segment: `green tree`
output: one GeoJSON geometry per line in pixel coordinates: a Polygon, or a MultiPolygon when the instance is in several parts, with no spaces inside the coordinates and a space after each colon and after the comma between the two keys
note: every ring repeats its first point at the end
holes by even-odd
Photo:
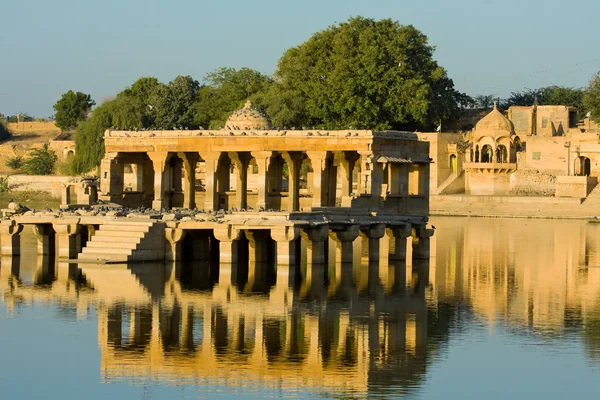
{"type": "Polygon", "coordinates": [[[52,173],[57,159],[55,152],[49,149],[48,144],[43,144],[45,145],[41,148],[31,150],[29,158],[23,164],[22,168],[25,173],[33,175],[48,175],[52,173]]]}
{"type": "Polygon", "coordinates": [[[149,96],[148,100],[155,126],[163,129],[184,128],[190,128],[194,126],[194,118],[195,110],[194,105],[198,98],[198,93],[200,86],[198,82],[189,76],[179,76],[167,84],[158,84],[149,96]]]}
{"type": "Polygon", "coordinates": [[[507,108],[511,106],[530,106],[534,104],[545,105],[560,105],[571,106],[583,111],[583,101],[584,89],[563,87],[555,85],[534,89],[530,89],[526,88],[522,91],[512,92],[510,96],[502,102],[503,107],[507,108]]]}
{"type": "Polygon", "coordinates": [[[411,25],[404,26],[390,19],[378,20],[356,17],[315,34],[306,42],[285,52],[279,62],[275,75],[277,83],[261,100],[276,125],[314,126],[325,126],[329,128],[344,128],[409,129],[417,127],[433,127],[443,120],[454,118],[460,114],[460,104],[470,101],[468,97],[456,91],[445,70],[433,58],[434,48],[428,44],[427,37],[411,25]],[[290,110],[289,106],[302,107],[301,111],[290,110]]]}
{"type": "Polygon", "coordinates": [[[592,120],[598,124],[600,124],[600,72],[594,76],[590,82],[584,95],[583,102],[585,111],[590,111],[592,120]]]}
{"type": "Polygon", "coordinates": [[[161,85],[157,78],[151,77],[142,77],[135,82],[132,86],[127,88],[117,95],[118,99],[124,97],[130,100],[126,103],[128,107],[136,110],[136,114],[141,113],[142,126],[135,126],[139,128],[149,128],[154,126],[154,119],[150,102],[150,98],[160,85],[161,85]]]}
{"type": "Polygon", "coordinates": [[[79,92],[76,93],[70,90],[63,94],[60,100],[54,105],[56,126],[58,127],[63,131],[73,130],[77,125],[80,122],[85,120],[87,115],[95,104],[90,95],[79,92]]]}
{"type": "Polygon", "coordinates": [[[484,109],[488,109],[492,107],[495,100],[496,99],[495,94],[489,94],[487,95],[478,95],[474,97],[475,106],[478,108],[484,109]]]}
{"type": "Polygon", "coordinates": [[[205,78],[206,85],[199,89],[199,97],[195,107],[195,116],[194,123],[197,125],[214,129],[224,125],[231,112],[241,107],[245,101],[257,94],[266,92],[273,82],[271,78],[256,71],[248,68],[244,68],[237,70],[233,68],[221,68],[206,75],[205,78]]]}

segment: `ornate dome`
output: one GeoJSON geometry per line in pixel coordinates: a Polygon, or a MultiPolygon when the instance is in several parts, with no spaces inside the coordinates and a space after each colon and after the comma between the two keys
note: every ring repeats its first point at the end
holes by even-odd
{"type": "Polygon", "coordinates": [[[268,117],[263,113],[254,107],[250,101],[247,101],[242,109],[234,111],[228,119],[225,125],[225,129],[236,130],[268,130],[273,128],[268,117]]]}
{"type": "Polygon", "coordinates": [[[472,136],[475,141],[482,137],[492,137],[496,139],[500,137],[506,136],[510,137],[514,132],[514,127],[511,121],[502,114],[497,108],[496,102],[494,102],[494,107],[492,111],[478,122],[475,126],[472,136]]]}

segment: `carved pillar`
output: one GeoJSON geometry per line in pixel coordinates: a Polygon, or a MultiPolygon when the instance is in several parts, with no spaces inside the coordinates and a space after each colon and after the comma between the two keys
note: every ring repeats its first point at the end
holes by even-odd
{"type": "Polygon", "coordinates": [[[1,253],[3,257],[8,256],[6,257],[19,256],[20,254],[20,233],[23,229],[23,225],[17,223],[13,220],[5,220],[0,223],[0,233],[1,253]]]}
{"type": "Polygon", "coordinates": [[[238,265],[237,248],[238,240],[241,232],[229,225],[222,228],[214,228],[214,236],[219,242],[219,285],[229,286],[233,283],[237,282],[238,265]]]}
{"type": "Polygon", "coordinates": [[[324,201],[324,194],[327,193],[327,187],[323,186],[327,184],[326,173],[326,161],[327,151],[308,151],[306,153],[310,160],[313,170],[312,195],[312,207],[320,207],[325,206],[324,201]]]}
{"type": "Polygon", "coordinates": [[[258,197],[256,206],[259,210],[261,207],[265,209],[267,205],[268,187],[268,176],[267,172],[269,168],[271,159],[273,152],[269,151],[254,151],[250,154],[256,159],[256,161],[258,168],[258,180],[257,184],[258,188],[258,197]]]}
{"type": "Polygon", "coordinates": [[[165,254],[165,260],[170,261],[181,261],[183,257],[182,252],[182,241],[185,236],[186,232],[182,229],[176,228],[165,228],[165,236],[168,243],[165,254]]]}
{"type": "Polygon", "coordinates": [[[55,239],[54,235],[54,231],[51,224],[36,224],[32,226],[34,234],[36,235],[38,245],[37,250],[38,254],[43,255],[49,255],[53,254],[54,250],[54,243],[55,239]]]}
{"type": "Polygon", "coordinates": [[[418,260],[429,259],[430,255],[430,238],[434,233],[434,229],[427,229],[425,224],[412,224],[412,238],[413,260],[418,260]]]}
{"type": "Polygon", "coordinates": [[[289,204],[288,211],[299,211],[299,176],[300,168],[303,156],[302,153],[292,152],[285,152],[281,154],[288,167],[288,182],[289,204]]]}
{"type": "Polygon", "coordinates": [[[218,209],[217,186],[216,178],[219,160],[221,153],[219,152],[203,152],[199,154],[205,162],[205,188],[206,194],[204,206],[204,211],[210,211],[218,209]]]}
{"type": "Polygon", "coordinates": [[[389,252],[388,257],[389,261],[406,260],[406,253],[407,237],[411,236],[412,232],[411,225],[407,223],[397,225],[393,225],[386,229],[386,234],[389,236],[390,240],[389,252]]]}
{"type": "Polygon", "coordinates": [[[234,206],[239,209],[247,209],[247,185],[248,179],[247,175],[249,162],[251,158],[247,152],[229,152],[228,155],[237,170],[236,195],[236,200],[234,206]]]}
{"type": "Polygon", "coordinates": [[[160,210],[163,208],[168,207],[167,200],[165,196],[164,179],[164,175],[165,163],[169,152],[148,152],[148,155],[151,160],[153,164],[154,174],[154,199],[152,203],[152,208],[156,210],[160,210]]]}
{"type": "Polygon", "coordinates": [[[353,278],[353,244],[360,232],[359,225],[350,225],[341,230],[337,230],[330,233],[330,237],[335,238],[336,245],[335,254],[335,283],[348,298],[352,286],[353,278]]]}
{"type": "Polygon", "coordinates": [[[267,249],[267,242],[269,239],[269,232],[265,230],[245,230],[245,234],[248,241],[248,249],[249,253],[248,266],[248,282],[247,286],[251,291],[266,286],[268,258],[267,249]]]}
{"type": "Polygon", "coordinates": [[[291,226],[284,226],[286,227],[274,228],[271,231],[271,237],[276,243],[276,260],[277,264],[276,268],[277,276],[276,285],[293,286],[294,282],[296,265],[295,254],[296,240],[299,236],[300,232],[299,228],[291,226]]]}
{"type": "Polygon", "coordinates": [[[386,227],[384,223],[376,223],[378,224],[373,224],[368,227],[361,230],[368,239],[368,285],[370,290],[374,289],[379,282],[380,245],[380,240],[385,234],[386,227]]]}
{"type": "Polygon", "coordinates": [[[327,295],[324,291],[326,264],[325,263],[325,254],[329,228],[327,224],[324,224],[315,226],[303,228],[301,234],[304,241],[306,241],[306,255],[307,259],[306,266],[306,274],[300,294],[305,295],[311,292],[312,296],[316,298],[321,298],[327,295]]]}
{"type": "Polygon", "coordinates": [[[183,208],[193,209],[196,207],[195,200],[195,172],[197,163],[199,158],[199,154],[194,152],[188,152],[184,153],[178,153],[179,157],[183,160],[183,166],[185,174],[185,179],[183,191],[184,198],[183,208]]]}
{"type": "Polygon", "coordinates": [[[57,235],[58,239],[58,258],[75,259],[80,251],[81,241],[80,233],[82,226],[78,222],[70,222],[64,220],[53,224],[53,228],[57,235]]]}

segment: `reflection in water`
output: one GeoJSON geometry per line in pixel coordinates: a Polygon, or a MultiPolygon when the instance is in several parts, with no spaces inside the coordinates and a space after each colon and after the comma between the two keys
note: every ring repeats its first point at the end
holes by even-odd
{"type": "Polygon", "coordinates": [[[581,341],[592,364],[600,366],[600,225],[574,221],[551,221],[437,218],[430,263],[410,265],[399,262],[380,268],[378,281],[369,276],[367,266],[332,265],[328,268],[326,285],[293,288],[274,286],[253,291],[245,287],[224,287],[214,280],[215,270],[209,260],[183,265],[82,265],[78,268],[26,252],[18,259],[1,260],[0,298],[10,312],[35,302],[57,303],[62,318],[82,317],[93,306],[97,312],[101,381],[109,382],[152,377],[164,382],[237,388],[271,387],[290,394],[309,390],[332,396],[357,395],[392,395],[416,393],[423,387],[428,369],[444,356],[451,337],[458,337],[473,325],[484,325],[492,331],[501,327],[516,337],[524,335],[549,340],[581,341]]]}

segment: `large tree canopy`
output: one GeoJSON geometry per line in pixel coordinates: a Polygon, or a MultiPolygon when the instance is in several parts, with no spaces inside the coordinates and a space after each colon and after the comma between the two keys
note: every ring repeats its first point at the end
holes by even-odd
{"type": "Polygon", "coordinates": [[[189,76],[179,76],[167,84],[158,84],[151,92],[148,97],[148,106],[151,110],[151,113],[155,127],[166,129],[183,128],[191,128],[194,124],[194,105],[198,98],[198,93],[200,86],[198,82],[189,76]]]}
{"type": "Polygon", "coordinates": [[[589,111],[594,122],[600,125],[600,73],[594,76],[591,81],[584,95],[583,102],[586,111],[589,111]]]}
{"type": "Polygon", "coordinates": [[[519,106],[530,106],[534,104],[545,105],[562,105],[576,107],[578,110],[583,111],[583,101],[584,89],[564,87],[554,85],[535,89],[529,89],[527,88],[522,91],[512,92],[508,98],[502,101],[502,107],[507,108],[514,105],[519,106]]]}
{"type": "Polygon", "coordinates": [[[231,112],[242,107],[245,101],[250,98],[259,93],[265,93],[273,82],[271,78],[256,71],[248,68],[244,68],[237,70],[233,68],[221,68],[206,75],[205,79],[206,85],[199,89],[199,98],[196,104],[195,115],[195,123],[197,125],[214,129],[224,125],[231,112]]]}
{"type": "Polygon", "coordinates": [[[72,130],[76,127],[78,123],[84,120],[91,109],[95,104],[90,95],[79,92],[76,93],[70,90],[68,92],[64,93],[54,106],[56,125],[58,127],[63,131],[67,131],[72,130]]]}
{"type": "Polygon", "coordinates": [[[280,60],[275,74],[277,81],[268,94],[259,99],[276,125],[301,126],[325,126],[329,128],[349,128],[404,129],[418,127],[431,127],[438,124],[440,119],[454,118],[460,113],[459,103],[467,101],[468,97],[456,91],[445,70],[432,57],[434,48],[428,44],[427,37],[411,25],[404,26],[389,19],[377,21],[361,17],[357,17],[315,34],[305,43],[286,52],[280,60]]]}

